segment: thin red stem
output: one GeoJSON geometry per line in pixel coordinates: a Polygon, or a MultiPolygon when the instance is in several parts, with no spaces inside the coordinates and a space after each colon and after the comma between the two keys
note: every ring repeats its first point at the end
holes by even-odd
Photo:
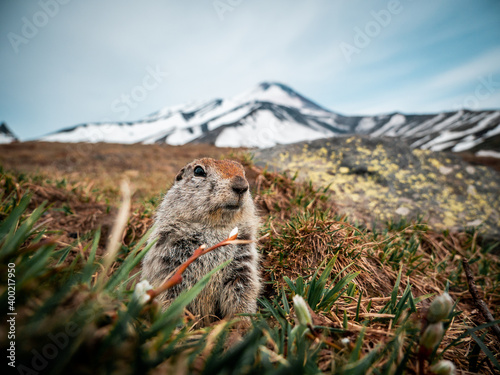
{"type": "Polygon", "coordinates": [[[151,296],[150,301],[163,292],[182,282],[182,275],[189,266],[192,263],[201,256],[206,254],[220,247],[225,246],[232,244],[246,244],[251,243],[254,241],[246,240],[236,240],[237,235],[235,235],[211,247],[207,248],[203,245],[197,248],[193,253],[184,263],[180,265],[176,271],[169,279],[164,281],[162,285],[155,289],[146,292],[151,296]]]}

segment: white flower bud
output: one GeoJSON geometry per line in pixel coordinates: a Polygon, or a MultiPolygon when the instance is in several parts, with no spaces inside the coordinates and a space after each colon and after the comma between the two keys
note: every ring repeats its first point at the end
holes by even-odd
{"type": "Polygon", "coordinates": [[[430,323],[436,323],[441,321],[447,318],[450,313],[452,309],[454,304],[452,299],[448,293],[444,293],[433,300],[431,304],[427,313],[427,321],[430,323]]]}
{"type": "Polygon", "coordinates": [[[147,291],[153,289],[152,285],[146,280],[143,280],[136,284],[133,294],[132,298],[138,301],[140,303],[138,304],[143,304],[147,303],[150,299],[151,298],[149,294],[147,294],[147,291]]]}
{"type": "Polygon", "coordinates": [[[230,238],[234,236],[237,236],[238,232],[238,227],[236,227],[230,232],[229,237],[230,238]]]}
{"type": "Polygon", "coordinates": [[[306,327],[312,324],[312,320],[311,316],[309,312],[308,306],[306,302],[303,298],[303,297],[299,295],[295,295],[293,298],[293,302],[295,310],[296,315],[300,325],[306,326],[306,327]]]}
{"type": "Polygon", "coordinates": [[[420,341],[420,345],[424,347],[429,350],[433,350],[435,346],[439,344],[441,340],[444,333],[443,325],[440,321],[439,323],[430,324],[426,329],[421,337],[420,341]]]}
{"type": "Polygon", "coordinates": [[[456,370],[455,366],[451,361],[447,360],[442,360],[430,367],[430,370],[433,374],[438,375],[452,375],[456,374],[456,370]]]}

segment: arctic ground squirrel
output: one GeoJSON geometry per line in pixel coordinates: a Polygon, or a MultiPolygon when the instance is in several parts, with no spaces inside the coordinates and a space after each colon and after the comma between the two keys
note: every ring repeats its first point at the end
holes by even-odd
{"type": "MultiPolygon", "coordinates": [[[[203,244],[212,246],[226,239],[234,227],[238,228],[238,240],[256,240],[258,219],[242,165],[235,161],[204,158],[189,163],[179,171],[171,188],[166,194],[155,216],[155,228],[150,239],[157,241],[143,260],[143,271],[142,278],[148,280],[154,287],[158,287],[165,279],[193,254],[194,250],[203,244]]],[[[237,313],[255,313],[257,308],[257,298],[261,291],[261,282],[258,268],[259,256],[255,243],[223,246],[202,256],[193,262],[184,272],[182,282],[159,296],[165,307],[183,291],[191,287],[205,275],[219,265],[231,258],[231,263],[212,277],[209,283],[192,303],[186,307],[190,312],[202,318],[205,325],[217,319],[232,318],[237,313]]]]}

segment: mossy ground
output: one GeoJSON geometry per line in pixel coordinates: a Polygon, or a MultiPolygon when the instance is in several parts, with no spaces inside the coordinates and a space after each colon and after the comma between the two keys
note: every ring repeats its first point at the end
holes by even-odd
{"type": "Polygon", "coordinates": [[[366,225],[374,225],[400,219],[414,220],[421,218],[435,229],[458,231],[474,226],[484,235],[500,238],[500,175],[492,169],[480,165],[473,166],[466,163],[456,155],[413,149],[393,139],[374,139],[357,136],[350,136],[277,147],[272,149],[255,152],[258,165],[268,165],[270,169],[299,173],[299,177],[304,180],[310,180],[321,186],[328,186],[342,212],[366,225]]]}

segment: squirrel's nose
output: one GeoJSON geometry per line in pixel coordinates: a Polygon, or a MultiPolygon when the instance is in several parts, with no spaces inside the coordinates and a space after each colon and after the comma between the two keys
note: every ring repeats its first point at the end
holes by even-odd
{"type": "Polygon", "coordinates": [[[249,188],[248,184],[245,179],[239,176],[238,176],[233,179],[232,187],[233,191],[240,195],[244,194],[248,189],[249,188]]]}

